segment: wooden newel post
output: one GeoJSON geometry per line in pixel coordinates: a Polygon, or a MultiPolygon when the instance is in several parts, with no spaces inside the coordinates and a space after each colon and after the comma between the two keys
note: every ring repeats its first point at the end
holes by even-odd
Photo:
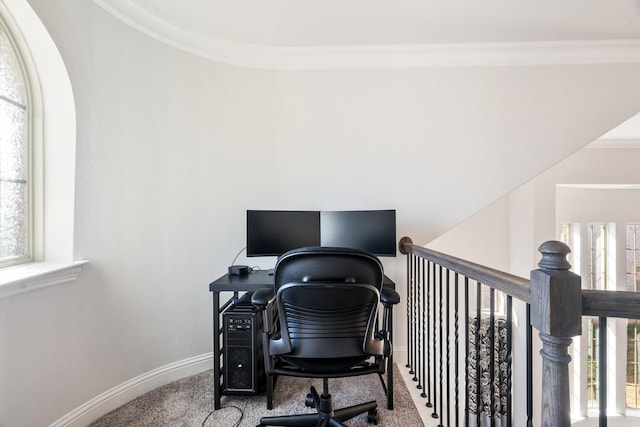
{"type": "Polygon", "coordinates": [[[563,242],[549,241],[542,244],[539,248],[542,258],[538,265],[540,268],[531,272],[531,324],[538,330],[542,343],[541,355],[543,360],[542,371],[541,427],[570,427],[569,363],[571,359],[568,350],[572,337],[581,335],[581,319],[582,315],[581,294],[581,277],[569,271],[570,265],[565,257],[572,251],[563,242]]]}

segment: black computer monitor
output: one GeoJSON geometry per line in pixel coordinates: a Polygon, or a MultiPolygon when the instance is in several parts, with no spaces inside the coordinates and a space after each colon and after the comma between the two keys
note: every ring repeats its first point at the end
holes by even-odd
{"type": "Polygon", "coordinates": [[[264,210],[247,210],[247,247],[246,251],[248,257],[267,256],[278,256],[289,250],[301,247],[320,245],[320,213],[316,211],[286,211],[264,210]]]}
{"type": "Polygon", "coordinates": [[[365,211],[322,211],[320,214],[321,246],[328,246],[349,247],[364,250],[379,256],[396,256],[396,210],[367,210],[365,211]]]}

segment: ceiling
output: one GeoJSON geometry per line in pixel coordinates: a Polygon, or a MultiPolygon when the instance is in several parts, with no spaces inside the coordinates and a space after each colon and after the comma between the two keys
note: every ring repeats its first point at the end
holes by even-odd
{"type": "MultiPolygon", "coordinates": [[[[318,0],[92,0],[124,22],[158,40],[193,53],[231,64],[259,68],[298,69],[433,66],[459,66],[608,63],[640,63],[640,0],[535,0],[525,1],[503,0],[318,0]]],[[[640,140],[640,115],[601,137],[607,140],[640,140]]]]}
{"type": "Polygon", "coordinates": [[[355,45],[506,42],[634,39],[640,38],[640,0],[536,0],[524,1],[502,0],[456,0],[452,1],[432,0],[325,0],[319,1],[297,0],[94,0],[99,4],[130,14],[136,9],[153,15],[154,19],[166,21],[196,34],[249,44],[275,46],[324,46],[355,45]]]}
{"type": "Polygon", "coordinates": [[[98,5],[141,32],[173,46],[222,62],[245,67],[277,69],[377,68],[384,67],[545,65],[558,64],[640,63],[640,0],[531,0],[526,2],[509,0],[456,0],[452,1],[428,0],[269,0],[92,0],[98,5]]]}
{"type": "Polygon", "coordinates": [[[593,147],[629,147],[640,148],[640,114],[637,114],[610,131],[601,136],[601,137],[589,146],[593,147]]]}

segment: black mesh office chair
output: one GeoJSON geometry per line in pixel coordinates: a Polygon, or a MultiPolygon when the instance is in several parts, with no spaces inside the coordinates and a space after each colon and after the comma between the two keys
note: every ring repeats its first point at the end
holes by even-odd
{"type": "Polygon", "coordinates": [[[274,375],[286,375],[324,379],[321,396],[312,386],[305,403],[317,409],[316,414],[261,418],[261,426],[331,426],[343,426],[343,422],[367,411],[368,422],[378,424],[377,403],[373,401],[334,411],[327,379],[377,373],[387,394],[387,407],[393,409],[392,345],[390,339],[392,324],[392,306],[399,302],[399,295],[393,290],[382,287],[384,274],[380,261],[373,255],[359,250],[342,248],[310,247],[287,252],[277,260],[274,275],[275,289],[264,289],[254,293],[252,301],[259,309],[264,310],[265,328],[263,343],[267,381],[267,407],[272,409],[274,375]],[[275,307],[277,321],[273,323],[268,307],[275,307]],[[380,301],[384,306],[382,322],[377,318],[380,301]],[[387,371],[386,385],[382,376],[387,371]]]}

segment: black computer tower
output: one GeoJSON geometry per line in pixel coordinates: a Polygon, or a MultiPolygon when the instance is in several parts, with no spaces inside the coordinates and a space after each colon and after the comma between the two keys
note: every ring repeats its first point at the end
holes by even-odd
{"type": "Polygon", "coordinates": [[[263,326],[261,312],[256,312],[250,302],[245,298],[229,306],[223,313],[223,378],[222,393],[226,395],[254,395],[264,393],[266,386],[266,378],[262,348],[262,336],[263,326]]]}

